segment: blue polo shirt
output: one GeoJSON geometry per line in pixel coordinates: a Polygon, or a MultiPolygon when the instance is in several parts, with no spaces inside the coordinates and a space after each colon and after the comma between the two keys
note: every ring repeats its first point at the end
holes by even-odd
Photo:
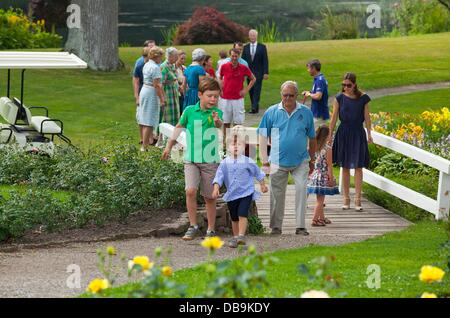
{"type": "Polygon", "coordinates": [[[311,109],[315,118],[321,118],[327,121],[330,117],[329,113],[328,100],[328,83],[323,74],[319,74],[314,78],[314,82],[313,87],[311,93],[314,94],[320,92],[323,94],[321,100],[312,100],[311,109]]]}
{"type": "Polygon", "coordinates": [[[313,115],[310,109],[305,105],[298,103],[295,111],[289,116],[281,103],[269,108],[265,113],[258,129],[258,134],[267,137],[271,137],[272,141],[272,145],[270,157],[270,162],[283,167],[296,167],[300,165],[306,160],[310,160],[308,149],[308,139],[315,139],[315,133],[313,115]]]}
{"type": "Polygon", "coordinates": [[[143,80],[144,82],[143,75],[143,70],[145,63],[144,57],[141,57],[136,61],[134,70],[133,75],[135,78],[139,78],[139,80],[140,86],[139,91],[142,89],[143,85],[143,80]]]}

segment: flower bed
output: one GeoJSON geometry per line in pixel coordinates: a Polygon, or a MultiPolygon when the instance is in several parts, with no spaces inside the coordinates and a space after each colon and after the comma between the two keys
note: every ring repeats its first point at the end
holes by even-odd
{"type": "Polygon", "coordinates": [[[103,224],[107,221],[126,218],[130,214],[142,209],[184,207],[184,182],[182,165],[160,160],[161,152],[156,149],[141,155],[136,147],[127,145],[117,145],[89,151],[85,154],[70,147],[59,149],[56,155],[51,157],[25,153],[14,149],[4,149],[0,151],[0,185],[21,185],[16,189],[9,191],[7,199],[0,197],[0,241],[21,236],[28,230],[37,228],[49,231],[83,227],[89,224],[103,224]],[[54,191],[63,191],[67,194],[61,198],[54,195],[54,191]]]}

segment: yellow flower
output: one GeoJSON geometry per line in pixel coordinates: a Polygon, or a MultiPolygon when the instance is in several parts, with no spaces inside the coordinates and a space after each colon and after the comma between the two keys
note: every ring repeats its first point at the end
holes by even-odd
{"type": "Polygon", "coordinates": [[[438,298],[436,294],[432,293],[424,292],[421,297],[422,298],[438,298]]]}
{"type": "Polygon", "coordinates": [[[434,124],[433,123],[432,130],[434,132],[438,131],[438,127],[434,124]]]}
{"type": "Polygon", "coordinates": [[[221,248],[223,246],[224,242],[218,237],[213,237],[209,238],[206,238],[201,244],[204,248],[212,250],[216,250],[221,248]]]}
{"type": "Polygon", "coordinates": [[[108,245],[107,250],[108,255],[113,256],[117,254],[116,250],[113,246],[109,246],[108,245]]]}
{"type": "Polygon", "coordinates": [[[87,291],[92,293],[95,294],[102,292],[104,290],[109,288],[110,286],[109,281],[106,279],[97,279],[99,278],[92,280],[88,286],[87,291]]]}
{"type": "Polygon", "coordinates": [[[173,269],[169,266],[164,266],[162,269],[162,274],[167,277],[168,277],[172,276],[173,272],[173,269]]]}
{"type": "Polygon", "coordinates": [[[11,16],[9,16],[8,19],[9,24],[15,25],[15,24],[21,20],[20,17],[13,15],[11,16]]]}
{"type": "Polygon", "coordinates": [[[149,258],[146,256],[137,256],[132,260],[132,264],[134,265],[138,265],[143,269],[141,270],[146,271],[154,267],[154,263],[150,262],[149,258]]]}
{"type": "Polygon", "coordinates": [[[443,270],[437,267],[426,265],[421,268],[421,272],[419,275],[419,279],[423,282],[429,283],[436,282],[441,282],[443,277],[444,277],[445,273],[443,270]]]}

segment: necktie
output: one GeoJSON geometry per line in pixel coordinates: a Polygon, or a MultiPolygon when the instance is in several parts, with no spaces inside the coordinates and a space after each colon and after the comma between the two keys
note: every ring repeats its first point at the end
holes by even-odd
{"type": "Polygon", "coordinates": [[[257,45],[253,44],[251,46],[251,55],[253,61],[255,56],[256,50],[256,46],[257,45]]]}

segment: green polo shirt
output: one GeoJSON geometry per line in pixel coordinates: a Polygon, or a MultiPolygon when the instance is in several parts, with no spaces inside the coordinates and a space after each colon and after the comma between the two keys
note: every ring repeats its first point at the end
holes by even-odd
{"type": "Polygon", "coordinates": [[[220,163],[218,135],[219,131],[214,125],[213,112],[217,112],[221,121],[223,117],[223,112],[216,107],[211,108],[203,111],[200,106],[200,101],[196,105],[188,106],[184,111],[179,124],[186,128],[186,136],[187,148],[185,152],[184,160],[189,162],[200,163],[220,163]]]}

